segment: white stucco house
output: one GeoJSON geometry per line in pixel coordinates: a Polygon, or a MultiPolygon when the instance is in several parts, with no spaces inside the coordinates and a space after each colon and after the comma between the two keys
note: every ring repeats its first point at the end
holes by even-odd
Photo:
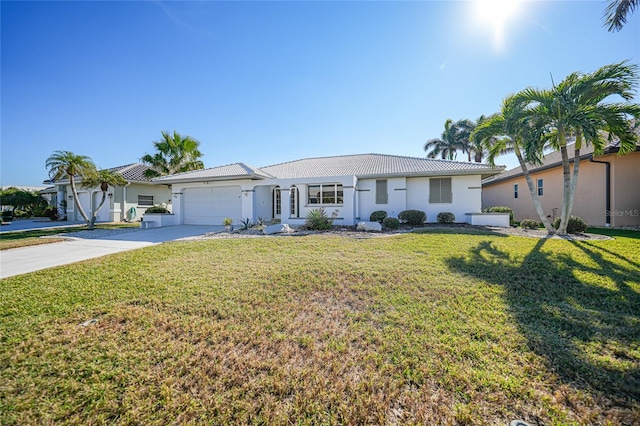
{"type": "MultiPolygon", "coordinates": [[[[160,205],[166,205],[171,210],[171,189],[166,185],[154,183],[143,175],[149,167],[141,164],[134,163],[108,169],[113,173],[120,174],[127,182],[124,186],[109,187],[107,199],[99,211],[96,218],[98,222],[110,222],[135,221],[140,219],[148,207],[160,205]]],[[[66,215],[68,220],[73,221],[83,220],[74,202],[70,184],[68,179],[44,182],[53,186],[46,190],[52,197],[50,204],[60,207],[61,200],[66,200],[66,215]]],[[[82,187],[82,182],[79,178],[76,183],[79,200],[86,214],[90,215],[92,210],[98,206],[102,198],[102,192],[99,187],[89,188],[82,187]]]]}
{"type": "Polygon", "coordinates": [[[329,215],[336,214],[336,225],[353,225],[362,220],[368,221],[372,211],[383,210],[391,217],[396,217],[402,210],[415,209],[426,212],[428,222],[435,222],[438,212],[453,212],[457,222],[468,222],[468,213],[481,213],[481,179],[503,172],[503,167],[492,167],[484,164],[378,154],[363,154],[304,159],[258,168],[239,163],[156,178],[153,183],[172,185],[173,224],[220,225],[227,216],[236,224],[246,217],[254,221],[261,217],[266,220],[279,219],[283,224],[302,225],[308,212],[313,209],[323,207],[329,215]]]}

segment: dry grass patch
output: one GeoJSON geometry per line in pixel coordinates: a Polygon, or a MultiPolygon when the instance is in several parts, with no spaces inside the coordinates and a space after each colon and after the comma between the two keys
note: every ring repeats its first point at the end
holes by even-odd
{"type": "Polygon", "coordinates": [[[640,273],[637,259],[624,254],[638,247],[637,240],[627,239],[586,244],[507,237],[434,233],[368,240],[322,237],[217,240],[167,244],[0,281],[0,415],[3,424],[87,424],[94,423],[136,424],[292,424],[506,424],[509,419],[522,418],[534,424],[639,423],[640,273]],[[99,322],[84,328],[77,324],[94,317],[99,322]],[[610,278],[602,282],[593,272],[598,269],[610,278]]]}

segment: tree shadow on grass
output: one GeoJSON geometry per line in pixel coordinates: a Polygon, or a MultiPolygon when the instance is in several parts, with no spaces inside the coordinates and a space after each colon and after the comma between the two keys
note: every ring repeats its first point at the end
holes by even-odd
{"type": "Polygon", "coordinates": [[[588,256],[590,260],[582,263],[573,258],[569,249],[565,254],[541,250],[548,240],[542,238],[523,259],[514,257],[497,247],[494,242],[482,241],[466,255],[453,257],[447,260],[450,269],[504,287],[506,298],[512,312],[528,342],[529,348],[546,359],[552,369],[557,372],[562,380],[575,387],[598,393],[622,406],[637,406],[640,402],[640,358],[637,353],[640,342],[640,294],[629,285],[640,282],[640,271],[632,261],[608,261],[599,247],[578,242],[570,243],[588,256]]]}

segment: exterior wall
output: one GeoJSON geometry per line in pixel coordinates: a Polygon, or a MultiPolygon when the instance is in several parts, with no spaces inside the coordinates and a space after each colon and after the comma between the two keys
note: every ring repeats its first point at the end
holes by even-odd
{"type": "MultiPolygon", "coordinates": [[[[406,209],[412,209],[421,210],[425,212],[427,216],[427,222],[436,222],[438,213],[443,212],[450,212],[454,214],[457,222],[464,222],[466,213],[481,213],[481,190],[480,175],[470,175],[468,176],[452,176],[452,192],[453,194],[452,203],[429,203],[429,177],[411,178],[407,178],[406,193],[406,209]]],[[[437,176],[440,178],[445,176],[437,176]]]]}
{"type": "MultiPolygon", "coordinates": [[[[602,160],[611,162],[611,184],[612,188],[611,197],[611,211],[606,213],[610,215],[611,221],[611,225],[615,227],[630,226],[636,226],[640,225],[640,190],[638,186],[640,182],[640,151],[621,156],[615,155],[608,156],[602,160]]],[[[604,168],[604,164],[599,166],[604,168]]]]}
{"type": "Polygon", "coordinates": [[[124,188],[118,188],[122,190],[115,193],[115,196],[120,195],[117,199],[116,208],[112,210],[112,216],[114,221],[120,221],[126,219],[127,212],[133,207],[136,211],[136,216],[135,221],[139,221],[149,206],[138,206],[138,195],[149,195],[153,196],[153,201],[155,206],[164,205],[171,211],[172,207],[171,199],[172,201],[171,192],[166,185],[162,185],[133,183],[124,188]],[[126,199],[122,200],[124,196],[126,199]]]}
{"type": "MultiPolygon", "coordinates": [[[[266,220],[270,220],[273,219],[272,196],[272,192],[275,187],[274,185],[259,185],[254,188],[253,199],[254,207],[254,211],[255,217],[251,220],[257,220],[258,218],[262,218],[266,220]]],[[[284,205],[283,210],[284,212],[284,205]]]]}
{"type": "MultiPolygon", "coordinates": [[[[611,212],[606,212],[606,165],[583,160],[580,163],[579,179],[572,214],[583,218],[589,225],[602,227],[606,225],[607,214],[611,214],[611,227],[640,225],[640,192],[637,188],[637,183],[640,179],[640,151],[622,156],[612,155],[596,158],[597,161],[606,161],[611,163],[611,212]]],[[[483,208],[494,206],[507,206],[513,208],[515,220],[532,219],[539,220],[524,177],[520,176],[494,184],[486,184],[483,188],[483,208]],[[516,182],[519,186],[519,198],[515,200],[513,187],[516,182]]],[[[535,186],[538,178],[544,179],[544,193],[539,199],[546,215],[552,221],[561,214],[563,189],[562,182],[562,167],[558,167],[531,174],[535,186]]]]}
{"type": "Polygon", "coordinates": [[[362,179],[358,181],[357,188],[357,205],[356,220],[368,221],[372,212],[380,210],[385,211],[389,217],[396,217],[400,211],[406,210],[406,178],[402,177],[400,178],[387,178],[387,191],[388,199],[386,204],[376,204],[376,181],[385,178],[375,179],[362,179]]]}

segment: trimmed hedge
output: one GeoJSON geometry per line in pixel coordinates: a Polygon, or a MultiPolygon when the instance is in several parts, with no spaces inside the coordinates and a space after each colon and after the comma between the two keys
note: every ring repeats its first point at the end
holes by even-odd
{"type": "Polygon", "coordinates": [[[169,210],[164,207],[160,206],[153,206],[146,209],[145,213],[157,213],[166,214],[170,213],[169,210]]]}
{"type": "Polygon", "coordinates": [[[540,222],[535,220],[529,219],[525,219],[520,222],[520,227],[524,229],[536,229],[540,228],[541,224],[540,222]]]}
{"type": "Polygon", "coordinates": [[[400,226],[400,222],[398,219],[391,217],[386,217],[383,221],[382,223],[383,227],[390,229],[398,229],[400,226]]]}
{"type": "Polygon", "coordinates": [[[415,226],[423,224],[427,219],[426,213],[422,211],[418,210],[406,210],[398,213],[398,218],[400,222],[415,226]]]}
{"type": "Polygon", "coordinates": [[[377,222],[382,223],[387,216],[387,212],[385,211],[374,211],[370,216],[370,221],[373,222],[377,222]]]}
{"type": "MultiPolygon", "coordinates": [[[[582,218],[572,215],[569,219],[567,226],[567,233],[572,234],[585,232],[587,228],[587,224],[582,218]]],[[[552,226],[557,230],[560,225],[561,218],[556,218],[552,226]]]]}
{"type": "Polygon", "coordinates": [[[451,224],[455,223],[455,216],[453,213],[449,212],[439,212],[437,216],[437,222],[440,224],[451,224]]]}

